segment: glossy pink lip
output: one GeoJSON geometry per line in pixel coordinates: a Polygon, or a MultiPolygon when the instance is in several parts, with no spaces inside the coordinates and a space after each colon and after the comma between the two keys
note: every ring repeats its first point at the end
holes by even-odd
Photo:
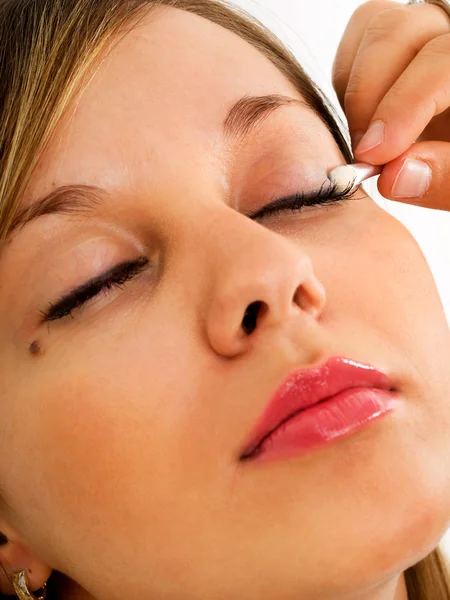
{"type": "Polygon", "coordinates": [[[394,387],[389,377],[372,366],[343,357],[331,357],[325,363],[309,368],[296,371],[287,377],[272,397],[256,424],[242,452],[241,459],[248,459],[274,431],[296,414],[310,407],[351,388],[375,388],[393,391],[394,387]]]}

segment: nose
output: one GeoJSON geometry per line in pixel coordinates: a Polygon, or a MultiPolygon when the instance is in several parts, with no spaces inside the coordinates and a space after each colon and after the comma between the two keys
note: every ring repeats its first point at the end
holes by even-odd
{"type": "Polygon", "coordinates": [[[222,219],[219,232],[215,229],[214,243],[208,244],[207,252],[213,277],[212,294],[209,299],[206,323],[206,333],[212,348],[220,355],[231,358],[246,351],[257,334],[270,328],[283,327],[287,321],[295,322],[295,327],[305,327],[308,319],[318,319],[322,313],[326,302],[325,288],[314,273],[311,257],[300,244],[236,213],[228,219],[222,219]]]}

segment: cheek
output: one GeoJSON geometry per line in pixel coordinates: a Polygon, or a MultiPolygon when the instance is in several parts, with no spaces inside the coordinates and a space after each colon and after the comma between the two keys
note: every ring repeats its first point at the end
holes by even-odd
{"type": "MultiPolygon", "coordinates": [[[[199,422],[198,387],[202,379],[197,371],[201,366],[197,350],[187,336],[186,324],[172,324],[173,336],[167,329],[159,331],[153,323],[141,324],[138,329],[132,326],[93,337],[86,343],[75,343],[72,347],[83,350],[66,358],[71,369],[63,370],[41,385],[45,392],[39,394],[39,417],[33,433],[34,448],[38,469],[34,485],[39,489],[41,509],[55,522],[61,521],[77,532],[89,532],[91,542],[94,536],[104,537],[114,522],[114,535],[125,540],[142,534],[142,515],[146,517],[149,530],[157,538],[172,498],[179,503],[179,491],[196,487],[205,477],[203,471],[194,469],[203,462],[192,460],[200,451],[192,440],[197,440],[193,425],[199,422]],[[180,337],[179,331],[186,331],[186,337],[180,337]]],[[[161,317],[161,323],[172,322],[161,317]]]]}
{"type": "Polygon", "coordinates": [[[443,354],[450,358],[449,332],[443,307],[432,273],[418,244],[411,234],[400,222],[381,211],[378,219],[374,220],[369,237],[369,257],[367,262],[370,268],[359,268],[361,285],[357,287],[363,290],[367,303],[374,315],[380,315],[376,325],[393,335],[393,339],[398,336],[399,348],[418,352],[421,357],[431,368],[436,360],[436,348],[440,347],[443,354]]]}
{"type": "Polygon", "coordinates": [[[47,511],[64,518],[65,524],[74,523],[81,518],[86,522],[108,521],[110,517],[109,510],[117,500],[126,498],[123,492],[127,485],[128,475],[135,460],[139,458],[134,440],[136,421],[127,409],[126,396],[120,401],[111,377],[109,385],[101,384],[80,362],[80,371],[62,372],[61,377],[41,399],[41,411],[37,436],[36,452],[40,462],[40,476],[45,483],[39,487],[44,490],[43,506],[47,511]],[[80,503],[87,509],[80,511],[80,503]],[[83,378],[78,376],[83,371],[83,378]]]}
{"type": "Polygon", "coordinates": [[[327,290],[327,309],[336,321],[348,315],[363,319],[368,327],[375,328],[381,332],[400,333],[408,336],[420,331],[420,338],[424,335],[421,318],[426,314],[432,336],[444,330],[443,326],[444,312],[432,274],[416,241],[402,224],[368,199],[364,204],[333,224],[326,244],[316,244],[313,249],[316,272],[323,282],[327,290]]]}
{"type": "Polygon", "coordinates": [[[346,229],[345,236],[334,238],[334,262],[330,261],[330,252],[317,252],[317,271],[327,290],[327,304],[324,314],[324,325],[340,343],[361,351],[364,357],[386,359],[391,354],[392,369],[398,358],[400,371],[409,371],[415,386],[408,391],[419,399],[436,399],[430,405],[429,418],[441,417],[449,411],[441,400],[447,397],[447,390],[450,385],[450,374],[448,367],[450,360],[450,333],[441,300],[433,277],[425,258],[416,241],[403,224],[373,204],[364,219],[358,218],[346,229]]]}

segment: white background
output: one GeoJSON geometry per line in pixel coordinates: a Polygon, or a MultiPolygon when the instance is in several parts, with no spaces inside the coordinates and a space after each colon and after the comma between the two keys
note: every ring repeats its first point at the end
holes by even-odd
{"type": "MultiPolygon", "coordinates": [[[[281,38],[291,49],[309,73],[325,92],[340,112],[339,105],[331,85],[331,72],[334,56],[339,42],[350,17],[356,7],[363,3],[361,0],[232,0],[237,4],[246,9],[258,18],[281,38]]],[[[436,281],[447,316],[450,323],[450,213],[422,208],[389,201],[381,198],[373,182],[368,182],[366,188],[372,197],[406,225],[415,237],[427,259],[436,281]]],[[[441,545],[450,558],[450,530],[441,545]]],[[[426,315],[420,315],[424,320],[426,325],[426,315]]]]}

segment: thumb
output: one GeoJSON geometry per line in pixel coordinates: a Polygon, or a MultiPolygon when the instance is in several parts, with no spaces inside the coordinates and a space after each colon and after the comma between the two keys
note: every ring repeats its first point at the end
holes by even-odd
{"type": "Polygon", "coordinates": [[[385,198],[429,208],[450,211],[450,143],[444,142],[432,142],[426,141],[413,144],[408,150],[399,157],[384,166],[383,170],[378,180],[378,189],[385,198]]]}

